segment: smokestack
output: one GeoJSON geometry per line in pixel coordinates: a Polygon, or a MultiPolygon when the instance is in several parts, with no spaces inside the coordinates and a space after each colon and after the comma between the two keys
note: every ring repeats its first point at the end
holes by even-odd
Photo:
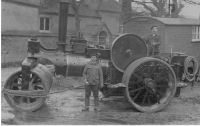
{"type": "Polygon", "coordinates": [[[59,27],[58,32],[59,30],[58,38],[58,42],[59,40],[58,45],[58,49],[62,52],[66,51],[65,50],[66,41],[67,27],[67,22],[68,14],[69,2],[70,4],[69,0],[60,0],[59,7],[60,8],[59,11],[59,27]]]}

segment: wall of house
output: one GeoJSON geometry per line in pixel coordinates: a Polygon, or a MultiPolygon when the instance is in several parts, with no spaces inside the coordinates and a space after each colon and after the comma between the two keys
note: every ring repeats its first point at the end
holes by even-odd
{"type": "Polygon", "coordinates": [[[82,17],[81,20],[80,28],[82,29],[86,27],[88,25],[97,25],[101,24],[101,18],[95,18],[89,17],[91,18],[87,17],[89,18],[85,17],[82,17]]]}
{"type": "MultiPolygon", "coordinates": [[[[47,15],[42,14],[41,16],[40,14],[40,17],[45,16],[45,17],[49,17],[50,19],[50,29],[49,33],[53,33],[58,34],[59,23],[59,19],[58,15],[54,15],[46,14],[47,15]]],[[[67,31],[73,31],[75,27],[75,22],[73,18],[69,17],[68,18],[68,24],[69,24],[71,25],[67,25],[67,31]]]]}
{"type": "Polygon", "coordinates": [[[2,1],[1,5],[2,15],[1,23],[3,24],[1,28],[2,32],[9,31],[27,31],[25,32],[32,31],[37,31],[38,29],[38,9],[34,7],[26,6],[18,4],[10,3],[11,2],[6,2],[2,1]]]}
{"type": "Polygon", "coordinates": [[[158,26],[159,34],[161,37],[161,44],[160,48],[161,52],[164,52],[165,45],[164,40],[165,38],[164,33],[165,35],[165,30],[164,26],[161,22],[154,20],[143,18],[137,18],[133,19],[124,24],[124,29],[123,27],[124,33],[130,33],[140,36],[141,38],[146,39],[151,32],[151,29],[149,29],[153,26],[158,26]]]}
{"type": "Polygon", "coordinates": [[[101,20],[106,23],[106,24],[110,30],[113,36],[114,35],[118,35],[119,33],[119,27],[120,23],[119,22],[120,14],[119,13],[115,13],[109,12],[100,11],[99,13],[102,18],[101,20]]]}
{"type": "MultiPolygon", "coordinates": [[[[58,42],[58,32],[59,22],[58,15],[43,14],[39,15],[42,16],[49,17],[50,19],[50,31],[48,32],[44,32],[46,33],[41,32],[39,33],[41,34],[37,35],[43,45],[48,48],[55,48],[57,47],[56,42],[58,42]]],[[[100,20],[99,18],[83,17],[81,19],[80,29],[82,29],[86,27],[87,25],[100,24],[100,20]]],[[[71,36],[75,34],[75,18],[71,16],[68,17],[67,32],[67,39],[70,39],[71,36]]],[[[90,37],[89,41],[90,40],[93,40],[94,37],[89,35],[86,35],[88,39],[90,37]]],[[[68,40],[67,42],[69,42],[68,40]]]]}
{"type": "Polygon", "coordinates": [[[2,14],[1,23],[2,23],[1,28],[2,32],[1,45],[2,47],[1,56],[2,63],[13,62],[20,61],[26,56],[27,48],[27,41],[34,33],[38,32],[39,27],[38,16],[38,8],[24,5],[18,3],[14,3],[3,1],[1,3],[2,10],[2,14]]]}
{"type": "MultiPolygon", "coordinates": [[[[58,29],[59,23],[58,15],[41,14],[40,16],[42,16],[49,17],[50,19],[50,32],[48,33],[56,33],[56,34],[58,33],[58,29]]],[[[80,25],[80,29],[84,28],[87,25],[100,24],[100,19],[98,18],[86,17],[82,17],[81,20],[80,25]]],[[[68,19],[67,27],[67,31],[71,33],[74,32],[75,32],[75,18],[71,16],[69,16],[68,19]]]]}
{"type": "Polygon", "coordinates": [[[89,6],[91,9],[96,10],[102,2],[102,0],[85,0],[85,4],[89,6]]]}
{"type": "Polygon", "coordinates": [[[199,54],[200,47],[200,43],[195,43],[191,42],[192,38],[192,26],[166,26],[166,34],[165,42],[167,46],[169,47],[165,46],[165,50],[169,50],[170,46],[171,48],[172,46],[173,52],[180,52],[184,53],[188,55],[195,56],[198,60],[200,63],[200,52],[199,54]]]}
{"type": "Polygon", "coordinates": [[[41,0],[21,0],[19,1],[23,1],[36,5],[40,5],[41,0]]]}
{"type": "Polygon", "coordinates": [[[1,41],[1,63],[15,62],[20,61],[21,61],[26,57],[27,53],[27,41],[29,37],[13,36],[2,36],[1,41]]]}

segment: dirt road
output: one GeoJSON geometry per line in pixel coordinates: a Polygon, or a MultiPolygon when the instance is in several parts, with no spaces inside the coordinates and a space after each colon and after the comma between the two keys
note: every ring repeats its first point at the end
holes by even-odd
{"type": "MultiPolygon", "coordinates": [[[[91,105],[91,111],[87,112],[80,112],[83,107],[84,99],[84,91],[82,88],[76,89],[71,89],[67,90],[66,85],[65,87],[66,91],[58,93],[54,93],[50,94],[47,100],[45,105],[38,111],[30,113],[23,113],[14,111],[6,102],[4,98],[2,97],[1,105],[2,109],[1,113],[2,119],[1,118],[2,124],[41,124],[39,125],[49,124],[53,125],[56,124],[83,124],[81,125],[88,124],[92,125],[95,124],[118,124],[122,125],[129,124],[162,124],[200,124],[200,84],[195,84],[194,88],[188,87],[183,89],[180,97],[174,98],[170,104],[167,108],[160,112],[149,114],[138,112],[132,109],[131,107],[123,97],[112,97],[104,99],[100,104],[101,112],[94,112],[91,105]]],[[[2,86],[5,80],[16,68],[7,68],[2,70],[2,86]]],[[[69,85],[80,84],[76,80],[70,79],[67,84],[69,85]]],[[[61,90],[59,88],[55,88],[50,91],[61,90]]]]}

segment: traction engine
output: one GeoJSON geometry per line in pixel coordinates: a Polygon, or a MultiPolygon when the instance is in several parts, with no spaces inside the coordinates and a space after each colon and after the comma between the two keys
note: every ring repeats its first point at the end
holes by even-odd
{"type": "Polygon", "coordinates": [[[42,46],[38,40],[33,38],[28,41],[28,55],[21,64],[21,69],[13,74],[6,80],[3,91],[5,98],[9,105],[17,110],[24,111],[34,111],[40,108],[44,103],[52,84],[53,76],[57,75],[70,76],[82,76],[82,72],[86,63],[90,60],[90,56],[97,53],[100,53],[100,63],[103,69],[104,83],[104,87],[101,89],[105,97],[114,96],[122,96],[124,95],[128,102],[138,111],[151,113],[159,111],[165,108],[171,101],[180,86],[178,85],[188,82],[192,82],[198,68],[198,63],[194,57],[183,55],[173,55],[154,57],[147,57],[147,47],[144,40],[140,37],[136,35],[127,33],[119,36],[114,40],[110,49],[91,48],[87,46],[87,41],[79,39],[71,39],[70,42],[66,43],[67,16],[69,3],[62,1],[60,3],[59,28],[58,41],[56,49],[48,49],[42,46]],[[72,48],[67,49],[67,45],[72,48]]]}

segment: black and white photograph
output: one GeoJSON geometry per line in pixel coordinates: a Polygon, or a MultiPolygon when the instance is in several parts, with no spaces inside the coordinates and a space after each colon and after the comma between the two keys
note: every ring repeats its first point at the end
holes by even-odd
{"type": "Polygon", "coordinates": [[[1,125],[200,125],[200,0],[1,0],[1,125]]]}

